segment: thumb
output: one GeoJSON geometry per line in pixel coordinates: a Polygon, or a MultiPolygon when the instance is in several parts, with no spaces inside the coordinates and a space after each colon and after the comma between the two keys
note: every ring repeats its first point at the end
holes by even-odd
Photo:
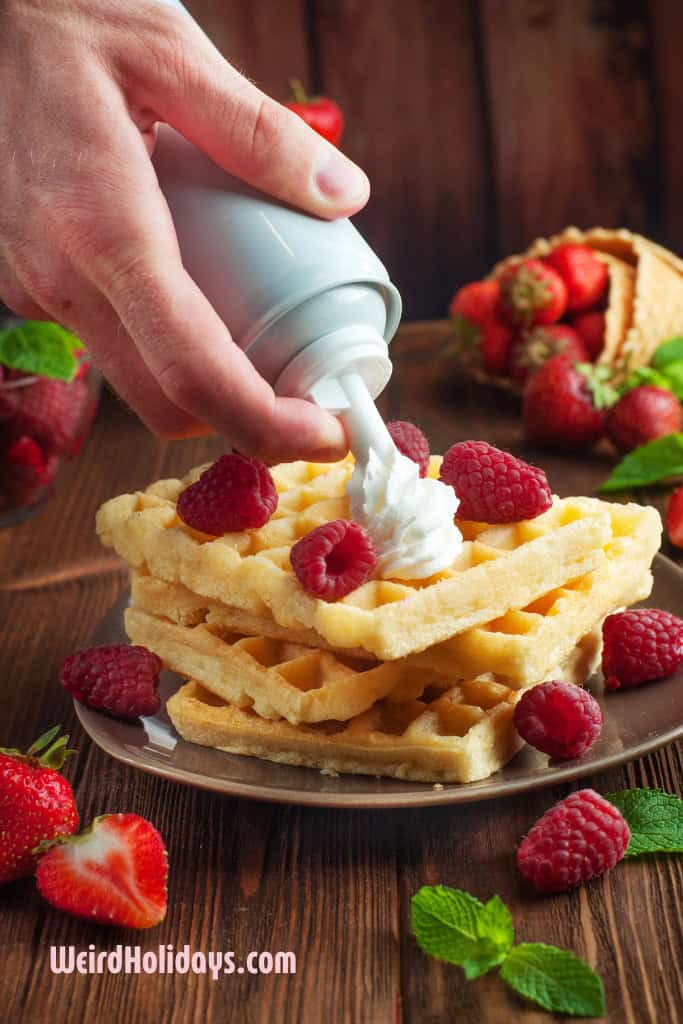
{"type": "Polygon", "coordinates": [[[313,130],[303,120],[261,91],[227,62],[191,18],[182,12],[165,8],[163,22],[156,21],[154,31],[126,51],[124,73],[133,86],[135,102],[153,110],[159,119],[173,126],[226,171],[277,198],[326,219],[349,215],[364,207],[369,195],[369,182],[363,171],[313,130]]]}

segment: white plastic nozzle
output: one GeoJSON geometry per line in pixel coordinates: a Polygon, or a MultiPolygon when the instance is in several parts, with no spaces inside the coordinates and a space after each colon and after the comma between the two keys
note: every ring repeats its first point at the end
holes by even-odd
{"type": "Polygon", "coordinates": [[[386,457],[395,447],[392,439],[363,378],[358,373],[347,373],[338,378],[337,383],[345,397],[348,405],[339,413],[346,430],[350,447],[357,462],[365,465],[368,460],[371,447],[382,458],[386,457]]]}

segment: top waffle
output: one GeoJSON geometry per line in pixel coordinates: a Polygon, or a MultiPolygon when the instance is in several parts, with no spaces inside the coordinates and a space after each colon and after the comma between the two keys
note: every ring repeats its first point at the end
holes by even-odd
{"type": "MultiPolygon", "coordinates": [[[[603,549],[613,535],[608,503],[586,498],[555,499],[553,506],[537,519],[503,526],[458,521],[465,540],[453,566],[429,579],[412,582],[384,580],[371,580],[338,602],[327,603],[304,592],[290,567],[290,548],[304,534],[323,523],[349,514],[345,488],[354,463],[349,459],[330,465],[297,462],[272,468],[279,495],[278,508],[266,526],[215,538],[199,533],[182,523],[175,510],[180,491],[199,476],[204,467],[193,470],[184,480],[163,480],[138,493],[117,497],[103,504],[97,516],[97,531],[104,545],[113,547],[130,565],[169,583],[181,583],[194,592],[257,615],[269,614],[284,628],[314,628],[333,648],[360,648],[385,661],[415,653],[516,608],[526,607],[540,596],[600,566],[606,557],[603,549]]],[[[433,457],[429,473],[437,475],[441,460],[433,457]]]]}

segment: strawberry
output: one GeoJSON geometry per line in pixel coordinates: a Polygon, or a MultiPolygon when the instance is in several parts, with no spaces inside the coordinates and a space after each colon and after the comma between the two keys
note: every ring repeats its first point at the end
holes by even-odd
{"type": "Polygon", "coordinates": [[[604,298],[608,283],[608,267],[598,258],[590,247],[572,243],[565,243],[555,248],[546,258],[545,262],[559,274],[565,283],[567,292],[567,310],[572,313],[582,311],[596,305],[604,298]]]}
{"type": "Polygon", "coordinates": [[[562,353],[573,361],[582,362],[588,361],[588,354],[582,341],[577,332],[566,324],[553,324],[523,332],[513,344],[510,359],[510,374],[513,380],[523,384],[536,368],[553,356],[562,353]]]}
{"type": "Polygon", "coordinates": [[[286,107],[294,112],[323,137],[337,147],[340,143],[344,127],[344,117],[341,108],[332,100],[324,96],[317,96],[309,97],[298,79],[291,79],[290,84],[293,100],[285,103],[286,107]]]}
{"type": "Polygon", "coordinates": [[[90,827],[78,836],[59,838],[43,845],[44,852],[37,865],[36,880],[41,895],[54,906],[75,916],[105,924],[141,929],[153,927],[164,919],[167,907],[167,852],[160,834],[150,822],[135,814],[109,814],[95,818],[90,827]]]}
{"type": "Polygon", "coordinates": [[[68,736],[56,737],[61,727],[57,726],[45,733],[29,747],[25,754],[15,749],[0,748],[0,884],[32,874],[36,863],[34,848],[44,840],[73,833],[78,826],[78,815],[71,786],[60,771],[66,757],[76,751],[67,750],[68,736]]]}
{"type": "Polygon", "coordinates": [[[589,311],[578,314],[570,319],[570,324],[578,333],[583,341],[588,353],[588,357],[591,362],[595,361],[603,351],[605,338],[605,313],[601,311],[589,311]]]}
{"type": "Polygon", "coordinates": [[[683,548],[683,484],[671,493],[667,507],[666,516],[666,522],[669,539],[675,546],[683,548]]]}
{"type": "Polygon", "coordinates": [[[606,408],[616,397],[608,382],[609,370],[603,367],[595,368],[587,364],[574,364],[566,355],[558,355],[551,358],[532,374],[525,385],[523,397],[523,416],[525,436],[533,442],[567,450],[580,449],[592,445],[603,436],[605,428],[606,408]]]}
{"type": "Polygon", "coordinates": [[[678,399],[670,390],[650,385],[640,385],[622,395],[616,403],[609,411],[607,418],[607,433],[616,448],[622,452],[628,452],[659,437],[680,431],[683,424],[683,413],[678,399]]]}
{"type": "Polygon", "coordinates": [[[552,324],[561,318],[566,309],[567,294],[564,282],[557,272],[540,260],[532,259],[523,259],[508,266],[499,274],[500,294],[500,307],[506,322],[529,328],[538,325],[552,324]]]}
{"type": "Polygon", "coordinates": [[[10,436],[15,439],[25,435],[30,436],[40,444],[46,454],[70,455],[75,441],[78,436],[81,419],[88,399],[88,394],[85,380],[66,381],[39,377],[33,384],[22,387],[19,406],[9,423],[10,436]]]}
{"type": "Polygon", "coordinates": [[[512,342],[512,332],[499,314],[500,287],[498,282],[493,278],[466,284],[456,292],[449,306],[449,314],[455,337],[455,347],[461,357],[481,366],[490,374],[499,376],[507,374],[509,353],[512,342]]]}

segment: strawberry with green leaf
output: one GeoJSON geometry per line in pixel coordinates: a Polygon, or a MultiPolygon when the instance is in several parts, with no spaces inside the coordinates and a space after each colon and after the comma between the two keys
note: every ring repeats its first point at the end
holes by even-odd
{"type": "Polygon", "coordinates": [[[449,314],[454,336],[453,349],[463,361],[478,367],[495,376],[504,376],[508,374],[510,351],[513,339],[513,332],[500,316],[500,285],[496,279],[486,279],[464,285],[455,294],[449,306],[449,314]]]}
{"type": "Polygon", "coordinates": [[[527,439],[535,443],[564,450],[579,450],[593,445],[604,435],[607,409],[617,400],[617,395],[610,383],[611,371],[606,367],[583,363],[575,363],[565,355],[558,355],[551,358],[532,374],[525,386],[523,397],[523,413],[524,429],[527,439]]]}
{"type": "Polygon", "coordinates": [[[76,752],[67,748],[68,736],[58,736],[61,727],[55,726],[36,740],[25,753],[13,748],[0,748],[0,884],[32,874],[36,863],[35,847],[44,840],[73,833],[78,826],[78,814],[71,786],[60,772],[66,757],[76,752]]]}

